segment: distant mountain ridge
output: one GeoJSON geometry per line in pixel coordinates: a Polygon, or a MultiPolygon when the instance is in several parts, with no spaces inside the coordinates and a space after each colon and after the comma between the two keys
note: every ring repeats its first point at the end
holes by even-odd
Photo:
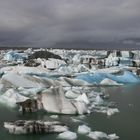
{"type": "Polygon", "coordinates": [[[126,39],[114,41],[85,41],[81,40],[77,41],[64,41],[55,43],[51,45],[46,44],[42,45],[35,46],[31,44],[27,45],[12,45],[14,44],[10,45],[0,45],[0,49],[3,50],[1,49],[13,48],[17,49],[34,48],[52,48],[69,49],[99,49],[104,50],[102,49],[109,50],[115,50],[113,49],[122,50],[131,50],[140,49],[140,38],[126,38],[126,39]]]}

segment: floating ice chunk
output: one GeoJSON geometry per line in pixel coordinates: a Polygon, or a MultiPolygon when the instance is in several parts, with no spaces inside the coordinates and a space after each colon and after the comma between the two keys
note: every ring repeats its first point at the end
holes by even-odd
{"type": "Polygon", "coordinates": [[[51,115],[50,117],[54,119],[58,119],[58,115],[51,115]]]}
{"type": "Polygon", "coordinates": [[[109,138],[107,134],[103,132],[97,131],[93,131],[95,132],[90,132],[88,136],[89,137],[96,140],[102,139],[106,138],[104,139],[108,139],[109,138]]]}
{"type": "Polygon", "coordinates": [[[7,90],[4,94],[0,96],[0,102],[7,105],[7,106],[11,107],[15,107],[17,102],[23,102],[27,100],[28,99],[30,99],[26,97],[19,94],[16,90],[12,89],[8,89],[10,90],[7,90]]]}
{"type": "Polygon", "coordinates": [[[42,98],[42,101],[41,101],[43,105],[43,108],[48,112],[54,113],[67,114],[76,114],[76,110],[77,110],[74,106],[69,100],[65,98],[63,88],[61,87],[57,87],[55,88],[51,88],[45,91],[44,91],[41,93],[40,94],[42,98]]]}
{"type": "Polygon", "coordinates": [[[97,95],[95,100],[96,104],[101,105],[105,102],[104,101],[100,96],[101,95],[97,95]]]}
{"type": "Polygon", "coordinates": [[[67,131],[68,131],[68,127],[64,125],[63,125],[59,122],[55,121],[51,122],[49,121],[31,120],[19,120],[15,122],[4,122],[4,127],[10,132],[8,133],[15,134],[28,134],[37,133],[35,134],[46,133],[48,134],[53,133],[61,133],[67,131]]]}
{"type": "Polygon", "coordinates": [[[78,133],[84,134],[88,134],[91,130],[91,128],[89,128],[89,127],[85,125],[82,125],[78,127],[78,133]]]}
{"type": "Polygon", "coordinates": [[[115,81],[108,78],[106,78],[100,82],[100,85],[122,85],[124,84],[120,84],[115,81]]]}
{"type": "Polygon", "coordinates": [[[119,113],[119,110],[116,108],[111,108],[107,109],[107,115],[110,116],[116,113],[119,113]]]}
{"type": "Polygon", "coordinates": [[[80,102],[78,101],[73,103],[77,110],[77,113],[81,115],[86,113],[90,113],[90,112],[87,107],[85,103],[84,102],[80,102]]]}
{"type": "Polygon", "coordinates": [[[63,114],[83,114],[88,113],[87,107],[85,103],[83,102],[81,102],[73,100],[69,100],[65,98],[64,94],[63,87],[56,87],[54,88],[50,88],[46,90],[41,93],[40,92],[41,99],[41,103],[43,106],[41,107],[47,111],[47,112],[63,114]]]}
{"type": "Polygon", "coordinates": [[[127,71],[124,71],[124,74],[119,76],[117,76],[107,73],[100,73],[96,72],[95,74],[88,73],[90,74],[81,74],[75,77],[75,79],[76,79],[80,80],[85,81],[91,84],[91,83],[93,84],[97,83],[95,84],[100,84],[100,82],[106,78],[110,79],[118,83],[124,83],[122,84],[127,83],[135,83],[140,82],[140,78],[131,72],[127,71]]]}
{"type": "Polygon", "coordinates": [[[70,90],[65,93],[65,97],[69,98],[70,99],[74,99],[78,97],[79,95],[70,90]]]}
{"type": "Polygon", "coordinates": [[[69,131],[65,131],[67,132],[60,133],[58,136],[59,140],[60,139],[72,140],[77,139],[77,134],[73,132],[69,131]]]}
{"type": "Polygon", "coordinates": [[[118,137],[115,133],[113,134],[109,134],[108,136],[110,140],[112,140],[119,139],[119,135],[118,137]]]}
{"type": "Polygon", "coordinates": [[[119,136],[118,136],[114,133],[115,134],[111,134],[107,135],[106,133],[99,131],[93,131],[95,132],[90,132],[88,136],[93,139],[95,140],[104,139],[114,140],[119,138],[119,136]]]}
{"type": "Polygon", "coordinates": [[[77,101],[84,102],[84,103],[89,104],[89,101],[87,96],[84,92],[83,94],[78,96],[75,100],[77,101]]]}
{"type": "Polygon", "coordinates": [[[21,61],[22,63],[27,56],[24,54],[19,53],[12,51],[10,51],[5,54],[3,59],[7,61],[16,61],[20,62],[21,61]]]}

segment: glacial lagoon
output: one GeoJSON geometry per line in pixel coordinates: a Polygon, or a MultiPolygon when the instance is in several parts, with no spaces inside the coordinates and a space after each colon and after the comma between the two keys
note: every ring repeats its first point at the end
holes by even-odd
{"type": "MultiPolygon", "coordinates": [[[[139,100],[140,98],[140,84],[130,84],[132,85],[127,85],[119,87],[97,87],[95,90],[104,92],[109,93],[110,97],[109,100],[114,101],[116,102],[120,112],[114,115],[109,117],[105,114],[95,112],[89,115],[80,116],[62,115],[61,114],[57,120],[58,120],[65,123],[69,127],[71,131],[76,132],[77,132],[78,126],[82,124],[86,124],[94,131],[96,130],[104,132],[108,134],[115,133],[121,138],[118,139],[122,140],[126,140],[139,139],[140,135],[139,131],[140,129],[139,121],[140,115],[140,108],[139,110],[140,104],[139,100]],[[73,118],[77,120],[80,120],[80,122],[73,122],[72,119],[73,118]]],[[[53,115],[51,114],[43,113],[43,112],[27,114],[23,115],[15,110],[11,110],[5,107],[0,106],[0,111],[0,139],[7,140],[27,140],[25,139],[32,140],[46,140],[46,139],[50,140],[54,140],[57,138],[57,134],[53,134],[33,135],[15,135],[9,134],[7,130],[3,127],[3,123],[6,121],[13,121],[21,119],[29,119],[29,120],[33,119],[38,120],[38,119],[45,120],[50,120],[50,115],[53,115]]],[[[86,135],[78,134],[78,140],[91,140],[86,135]]]]}
{"type": "MultiPolygon", "coordinates": [[[[103,137],[107,139],[114,140],[112,139],[126,140],[139,139],[140,135],[139,132],[140,128],[139,124],[140,112],[139,108],[140,104],[139,100],[140,96],[140,68],[139,53],[137,50],[131,51],[110,51],[100,50],[102,51],[94,50],[69,50],[53,49],[49,50],[45,49],[40,49],[34,50],[30,48],[26,50],[9,50],[1,51],[0,68],[0,139],[7,140],[27,140],[25,139],[33,140],[54,140],[60,138],[59,133],[49,133],[49,128],[43,127],[43,132],[47,129],[47,133],[37,133],[41,131],[33,125],[31,130],[32,134],[28,134],[29,131],[23,131],[28,128],[29,125],[24,126],[15,123],[19,120],[24,120],[23,123],[30,120],[34,122],[40,121],[44,122],[49,121],[53,122],[58,121],[63,125],[67,126],[70,131],[74,132],[75,139],[80,140],[84,140],[97,139],[103,137]],[[86,134],[79,134],[78,127],[85,125],[91,129],[91,132],[86,134]],[[9,125],[5,126],[5,121],[9,125]],[[20,134],[12,134],[17,132],[20,134]],[[26,134],[22,134],[22,132],[26,132],[26,134]]],[[[66,130],[67,138],[64,139],[72,139],[71,132],[69,136],[66,130]]]]}

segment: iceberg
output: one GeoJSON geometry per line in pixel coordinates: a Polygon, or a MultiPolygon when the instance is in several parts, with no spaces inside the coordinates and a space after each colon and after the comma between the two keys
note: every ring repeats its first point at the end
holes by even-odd
{"type": "Polygon", "coordinates": [[[98,131],[93,131],[95,132],[91,132],[88,134],[88,138],[89,137],[96,140],[101,139],[108,139],[108,135],[106,133],[98,131]]]}
{"type": "Polygon", "coordinates": [[[6,122],[4,123],[4,127],[8,130],[10,134],[40,134],[49,133],[47,134],[54,133],[61,133],[67,131],[68,131],[68,127],[63,125],[59,122],[56,121],[52,122],[47,121],[35,120],[19,120],[15,122],[6,122]]]}
{"type": "Polygon", "coordinates": [[[13,107],[12,108],[17,106],[16,103],[19,102],[23,102],[29,99],[30,98],[20,95],[16,90],[12,89],[8,89],[10,90],[7,90],[4,94],[0,96],[0,103],[5,104],[9,107],[13,107]]]}
{"type": "Polygon", "coordinates": [[[85,125],[80,125],[78,128],[78,133],[83,134],[87,134],[91,132],[91,128],[85,125]]]}
{"type": "Polygon", "coordinates": [[[69,131],[65,131],[67,132],[60,133],[57,138],[61,139],[72,140],[77,139],[77,134],[73,132],[69,131]]]}
{"type": "Polygon", "coordinates": [[[38,95],[38,101],[41,101],[42,106],[43,104],[43,109],[47,111],[48,112],[62,114],[82,114],[87,113],[87,107],[85,103],[83,102],[82,102],[71,100],[66,99],[64,93],[63,89],[60,85],[60,87],[56,87],[50,88],[49,89],[42,92],[38,95]]]}
{"type": "Polygon", "coordinates": [[[89,137],[95,140],[103,139],[107,139],[112,140],[117,139],[120,137],[115,134],[111,134],[107,135],[106,133],[99,131],[93,131],[95,132],[90,132],[88,136],[89,137]]]}
{"type": "Polygon", "coordinates": [[[118,82],[112,80],[108,78],[106,78],[100,82],[100,85],[113,86],[123,85],[124,84],[116,83],[118,82]]]}
{"type": "Polygon", "coordinates": [[[60,117],[57,115],[51,115],[50,118],[54,119],[58,119],[60,117]]]}
{"type": "Polygon", "coordinates": [[[136,83],[140,82],[140,78],[131,72],[127,71],[124,71],[124,74],[119,76],[117,76],[107,73],[99,73],[97,72],[94,74],[89,73],[91,74],[81,74],[75,77],[75,79],[82,80],[91,84],[96,84],[94,83],[99,84],[100,84],[100,82],[107,78],[114,81],[118,83],[124,84],[129,83],[136,83]]]}
{"type": "Polygon", "coordinates": [[[26,58],[28,57],[24,54],[19,53],[14,51],[10,51],[5,54],[3,59],[7,61],[12,61],[10,62],[15,61],[22,62],[22,64],[25,59],[26,58]]]}
{"type": "Polygon", "coordinates": [[[109,134],[108,136],[110,140],[112,140],[119,139],[119,135],[118,137],[115,133],[113,134],[109,134]]]}
{"type": "Polygon", "coordinates": [[[64,93],[62,89],[62,87],[60,88],[55,88],[49,89],[45,91],[42,92],[40,96],[41,96],[41,102],[43,106],[43,110],[44,109],[48,112],[62,114],[76,114],[76,109],[70,101],[65,98],[64,93]]]}

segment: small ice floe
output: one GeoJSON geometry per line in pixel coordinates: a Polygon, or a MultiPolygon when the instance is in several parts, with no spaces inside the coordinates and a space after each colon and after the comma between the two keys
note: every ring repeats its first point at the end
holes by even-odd
{"type": "Polygon", "coordinates": [[[115,133],[113,134],[109,134],[108,136],[110,140],[112,140],[119,139],[119,135],[118,137],[115,133]]]}
{"type": "Polygon", "coordinates": [[[79,116],[71,117],[72,122],[79,123],[86,124],[84,121],[84,119],[87,117],[84,115],[77,115],[79,116]]]}
{"type": "Polygon", "coordinates": [[[57,115],[51,115],[50,118],[54,119],[58,119],[59,116],[57,115]]]}
{"type": "Polygon", "coordinates": [[[116,114],[114,113],[119,113],[119,112],[118,108],[108,108],[107,111],[107,115],[110,116],[116,114]]]}
{"type": "Polygon", "coordinates": [[[72,117],[71,118],[74,123],[79,123],[83,121],[76,119],[72,117]]]}
{"type": "Polygon", "coordinates": [[[104,139],[114,140],[119,138],[120,137],[115,134],[111,134],[107,135],[106,133],[99,131],[93,131],[95,132],[90,132],[88,136],[89,137],[95,140],[104,139]]]}
{"type": "Polygon", "coordinates": [[[106,133],[98,131],[93,131],[95,132],[91,132],[88,134],[88,138],[89,137],[96,140],[105,138],[108,139],[108,135],[106,133]]]}
{"type": "Polygon", "coordinates": [[[96,107],[93,103],[89,108],[89,109],[94,111],[95,112],[107,114],[109,116],[111,116],[115,114],[115,113],[119,113],[119,109],[117,108],[110,108],[106,106],[97,106],[96,104],[96,107]]]}
{"type": "Polygon", "coordinates": [[[72,140],[77,139],[77,134],[73,132],[69,131],[65,131],[67,132],[60,133],[57,138],[61,139],[72,140]]]}
{"type": "Polygon", "coordinates": [[[87,134],[91,132],[91,128],[85,125],[80,125],[78,128],[78,133],[83,134],[87,134]]]}
{"type": "Polygon", "coordinates": [[[61,87],[50,88],[45,91],[43,91],[43,92],[38,95],[40,96],[38,96],[40,100],[42,105],[43,105],[43,108],[42,109],[46,110],[46,111],[51,113],[66,114],[84,114],[88,113],[87,106],[84,102],[76,101],[74,100],[72,101],[65,98],[63,87],[59,86],[61,87]],[[40,98],[41,96],[41,100],[40,98]]]}

